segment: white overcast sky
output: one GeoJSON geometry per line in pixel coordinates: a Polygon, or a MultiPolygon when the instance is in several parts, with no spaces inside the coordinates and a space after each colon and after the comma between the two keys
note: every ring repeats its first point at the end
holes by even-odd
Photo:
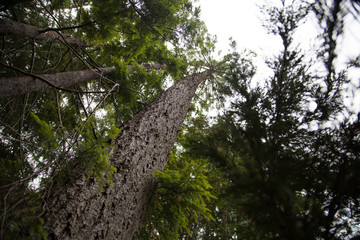
{"type": "Polygon", "coordinates": [[[229,45],[229,38],[232,37],[237,41],[239,49],[246,48],[254,50],[273,48],[273,44],[272,41],[263,41],[265,40],[269,40],[270,36],[266,36],[266,32],[261,26],[259,10],[255,3],[260,1],[248,0],[201,0],[199,1],[201,8],[201,17],[203,21],[205,21],[207,27],[210,33],[217,35],[219,49],[226,51],[229,45]]]}
{"type": "MultiPolygon", "coordinates": [[[[248,49],[254,51],[257,55],[255,62],[257,69],[257,75],[258,81],[267,76],[271,73],[264,63],[265,57],[270,57],[277,53],[282,48],[280,38],[267,34],[267,32],[262,26],[261,20],[262,18],[258,5],[265,3],[280,3],[280,0],[199,0],[197,4],[201,6],[201,18],[205,23],[210,34],[217,36],[217,49],[222,51],[222,54],[226,54],[229,48],[229,38],[232,37],[237,43],[238,50],[248,49]]],[[[340,39],[338,51],[342,53],[342,57],[338,60],[340,64],[349,60],[349,57],[355,57],[360,55],[360,16],[358,20],[350,17],[345,20],[346,25],[344,39],[340,39]]],[[[294,37],[301,45],[301,47],[309,50],[314,44],[318,26],[314,19],[299,27],[298,33],[294,37]]],[[[360,69],[350,71],[349,74],[355,84],[360,84],[360,69]]],[[[360,110],[360,97],[357,97],[355,102],[351,105],[357,105],[356,109],[360,110]]]]}
{"type": "MultiPolygon", "coordinates": [[[[268,34],[262,26],[261,21],[262,16],[257,5],[261,5],[267,3],[279,4],[281,0],[198,0],[201,8],[201,19],[205,22],[210,34],[217,35],[218,41],[218,48],[225,53],[229,47],[229,38],[232,37],[238,44],[238,50],[245,48],[253,50],[260,55],[270,55],[281,48],[281,39],[268,34]]],[[[353,18],[349,17],[346,22],[347,26],[351,27],[346,32],[346,41],[341,41],[342,49],[352,55],[360,53],[360,23],[353,18]]],[[[309,47],[313,42],[316,32],[317,24],[313,21],[299,27],[300,33],[294,38],[299,40],[304,44],[304,47],[309,47]]]]}

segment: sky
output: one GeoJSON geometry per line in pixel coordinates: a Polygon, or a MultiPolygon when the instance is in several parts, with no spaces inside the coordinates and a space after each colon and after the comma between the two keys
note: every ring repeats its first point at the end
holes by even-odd
{"type": "Polygon", "coordinates": [[[262,27],[259,10],[256,3],[260,1],[248,0],[200,0],[201,13],[201,17],[208,29],[209,33],[217,36],[217,50],[220,50],[223,55],[229,52],[230,36],[237,42],[237,47],[240,52],[245,49],[255,51],[258,55],[255,61],[257,66],[260,65],[265,72],[266,70],[263,60],[265,56],[269,55],[281,47],[275,36],[266,35],[266,30],[262,27]]]}
{"type": "MultiPolygon", "coordinates": [[[[263,56],[271,54],[282,48],[280,38],[267,34],[266,30],[262,27],[261,20],[263,17],[259,10],[258,5],[262,5],[262,3],[279,3],[279,0],[199,0],[201,11],[201,19],[206,23],[209,33],[217,35],[218,41],[218,47],[224,54],[229,47],[229,38],[232,37],[237,43],[239,49],[247,48],[253,50],[263,56]]],[[[349,17],[346,22],[347,26],[351,26],[345,33],[347,41],[341,43],[343,50],[349,53],[354,53],[354,45],[347,43],[355,41],[356,52],[360,53],[360,23],[353,18],[349,17]]],[[[309,21],[299,27],[299,32],[295,38],[300,41],[307,46],[313,43],[313,39],[317,33],[317,23],[313,21],[309,21]]]]}
{"type": "Polygon", "coordinates": [[[266,32],[261,24],[259,10],[255,3],[260,1],[248,0],[221,0],[221,4],[219,0],[200,0],[201,12],[201,17],[205,22],[208,29],[211,34],[216,34],[218,39],[218,48],[225,51],[229,48],[229,38],[233,37],[237,42],[239,49],[246,48],[254,50],[266,50],[274,47],[275,38],[270,36],[266,36],[266,32]],[[263,38],[267,38],[265,42],[263,38]]]}
{"type": "MultiPolygon", "coordinates": [[[[229,38],[232,37],[237,43],[237,47],[239,51],[246,49],[254,51],[258,56],[253,60],[257,70],[256,80],[260,81],[270,75],[271,71],[266,66],[265,59],[271,57],[282,49],[281,39],[273,35],[269,35],[262,25],[261,19],[263,18],[258,5],[265,3],[280,3],[279,0],[201,0],[197,1],[201,8],[201,18],[205,23],[210,34],[218,36],[217,50],[221,50],[223,55],[229,51],[229,38]]],[[[351,16],[346,19],[345,24],[346,28],[344,38],[339,40],[339,53],[338,65],[343,67],[350,57],[355,57],[360,55],[360,17],[357,21],[351,16]]],[[[316,38],[319,29],[316,20],[312,19],[301,25],[298,31],[294,37],[303,49],[309,51],[316,46],[316,38]]],[[[360,85],[360,69],[349,71],[349,75],[355,84],[360,85]]],[[[352,103],[353,107],[360,111],[360,93],[358,88],[358,95],[352,103]]]]}
{"type": "MultiPolygon", "coordinates": [[[[199,4],[201,8],[201,18],[205,23],[210,34],[218,36],[217,51],[221,50],[222,55],[228,53],[229,49],[230,37],[236,41],[238,51],[249,50],[256,52],[257,57],[253,59],[254,63],[258,70],[255,79],[259,81],[264,78],[268,77],[271,73],[264,62],[266,58],[270,57],[282,49],[281,39],[276,36],[268,34],[266,29],[262,25],[262,21],[263,17],[259,9],[259,5],[268,2],[278,3],[281,1],[271,0],[199,0],[199,4]]],[[[308,30],[315,31],[312,26],[307,26],[308,30]]]]}
{"type": "MultiPolygon", "coordinates": [[[[208,29],[211,34],[216,34],[218,38],[218,44],[219,48],[225,50],[228,48],[229,38],[232,37],[237,41],[239,48],[244,47],[254,50],[260,50],[266,53],[270,53],[274,50],[281,48],[281,45],[278,38],[267,34],[261,23],[262,14],[260,13],[258,5],[265,3],[275,4],[281,2],[278,0],[199,0],[198,2],[201,8],[201,19],[205,22],[208,29]]],[[[350,17],[346,23],[352,27],[350,31],[346,33],[347,37],[356,38],[359,45],[360,41],[360,23],[350,17]]],[[[310,22],[304,27],[299,27],[306,32],[300,37],[304,41],[308,41],[310,36],[316,35],[316,22],[310,22]]],[[[360,46],[356,48],[360,51],[360,46]]]]}

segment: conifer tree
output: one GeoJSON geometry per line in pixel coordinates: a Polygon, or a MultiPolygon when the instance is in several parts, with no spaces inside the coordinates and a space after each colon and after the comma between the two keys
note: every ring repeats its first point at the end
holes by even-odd
{"type": "Polygon", "coordinates": [[[170,88],[122,126],[120,135],[113,140],[110,164],[114,167],[113,180],[111,184],[103,187],[99,193],[98,182],[86,181],[86,174],[73,167],[69,181],[61,187],[54,196],[50,196],[46,205],[47,209],[45,213],[45,227],[51,239],[95,239],[99,238],[106,239],[133,239],[139,231],[156,184],[153,174],[158,170],[163,170],[166,164],[168,156],[183,121],[190,106],[190,102],[198,86],[202,82],[211,74],[210,70],[186,77],[170,88]]]}
{"type": "Polygon", "coordinates": [[[2,80],[30,80],[26,77],[36,78],[60,76],[81,71],[93,74],[89,69],[115,68],[106,77],[98,80],[73,83],[76,79],[68,79],[72,84],[66,87],[53,86],[49,89],[34,92],[34,86],[29,86],[23,94],[0,100],[0,153],[0,199],[1,218],[0,235],[1,239],[26,238],[40,239],[61,236],[80,237],[90,233],[89,238],[106,236],[110,239],[120,235],[129,240],[138,230],[153,187],[153,171],[164,168],[167,154],[186,113],[191,98],[197,86],[209,73],[189,74],[198,68],[193,56],[204,47],[206,40],[206,30],[199,18],[199,10],[193,7],[191,1],[45,1],[38,1],[20,1],[0,9],[5,22],[19,22],[40,29],[52,31],[87,42],[87,48],[64,41],[54,42],[46,38],[37,39],[34,35],[20,36],[16,33],[3,35],[0,55],[2,80]],[[85,222],[88,215],[83,215],[78,222],[76,213],[70,211],[76,203],[81,210],[84,202],[90,202],[92,193],[107,202],[102,210],[95,207],[99,202],[93,201],[94,207],[87,205],[90,213],[108,219],[103,221],[94,220],[92,227],[85,222]],[[69,200],[69,214],[63,216],[62,197],[75,190],[78,184],[84,184],[83,191],[91,195],[81,194],[86,201],[69,200]],[[120,215],[112,211],[112,215],[120,218],[112,222],[106,212],[114,207],[125,210],[120,215]],[[181,81],[168,91],[163,93],[164,82],[170,80],[181,81]],[[162,129],[136,129],[139,123],[153,125],[162,129]],[[109,196],[113,185],[120,197],[117,202],[109,196]],[[132,135],[137,133],[146,139],[134,145],[132,135]],[[146,71],[144,66],[160,64],[163,69],[146,71]],[[126,192],[139,202],[123,198],[126,192]],[[155,114],[150,122],[143,113],[155,114]],[[81,232],[81,224],[87,225],[88,232],[81,232]],[[160,100],[164,99],[175,102],[168,105],[160,100]],[[148,143],[154,147],[141,150],[148,143]],[[116,155],[129,159],[124,162],[116,155]],[[124,127],[119,136],[119,125],[124,127]],[[142,151],[144,159],[137,158],[142,151]],[[171,94],[177,91],[182,93],[175,96],[171,94]],[[141,214],[133,214],[135,210],[141,214]],[[129,129],[124,128],[130,124],[129,129]]]}
{"type": "Polygon", "coordinates": [[[49,29],[41,30],[34,26],[13,21],[7,22],[1,19],[0,24],[0,34],[3,35],[13,34],[38,40],[41,40],[53,42],[62,42],[68,44],[82,47],[86,47],[87,44],[85,40],[80,39],[59,33],[59,31],[55,29],[49,29]]]}
{"type": "Polygon", "coordinates": [[[182,146],[196,158],[207,157],[222,171],[228,182],[222,201],[214,200],[214,212],[215,224],[209,224],[205,221],[199,224],[205,239],[217,239],[221,236],[227,239],[357,239],[359,221],[359,204],[360,192],[357,184],[359,173],[360,156],[359,145],[359,113],[348,108],[343,102],[345,90],[354,86],[350,84],[346,69],[341,69],[336,65],[338,37],[342,35],[344,30],[343,20],[347,13],[347,6],[344,1],[317,1],[313,6],[295,1],[282,1],[282,7],[267,6],[263,9],[268,17],[265,23],[270,33],[279,36],[283,44],[283,50],[267,62],[273,73],[263,84],[255,84],[251,82],[256,70],[251,62],[236,52],[228,57],[230,61],[229,67],[225,74],[225,86],[221,92],[230,96],[231,105],[225,113],[219,117],[216,124],[188,136],[182,146]],[[321,28],[321,45],[312,57],[317,57],[317,62],[306,62],[310,58],[294,44],[294,32],[305,16],[314,12],[321,28]],[[311,108],[310,104],[317,107],[311,108]]]}
{"type": "MultiPolygon", "coordinates": [[[[111,72],[116,69],[113,67],[106,68],[102,68],[86,70],[63,72],[52,74],[45,74],[37,75],[29,73],[16,69],[28,76],[23,77],[18,77],[0,78],[0,98],[8,98],[24,94],[52,88],[56,90],[60,90],[72,92],[72,90],[65,89],[64,86],[72,85],[100,78],[106,78],[111,72]]],[[[161,69],[164,65],[156,64],[149,64],[140,66],[145,68],[145,70],[149,71],[153,69],[161,69]]],[[[134,67],[128,66],[130,71],[134,67]]],[[[5,67],[11,68],[9,65],[5,67]]]]}

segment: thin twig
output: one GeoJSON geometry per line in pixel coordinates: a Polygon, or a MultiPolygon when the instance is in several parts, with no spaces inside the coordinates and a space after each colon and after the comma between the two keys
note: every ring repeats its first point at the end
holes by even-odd
{"type": "MultiPolygon", "coordinates": [[[[35,145],[31,142],[28,141],[24,139],[21,139],[22,143],[24,143],[38,149],[38,150],[42,149],[40,147],[35,145]]],[[[20,140],[13,137],[1,135],[1,138],[6,139],[8,139],[12,141],[18,141],[20,140]]],[[[18,134],[17,132],[16,134],[18,134]]]]}
{"type": "Polygon", "coordinates": [[[31,63],[30,68],[30,73],[33,73],[33,69],[35,61],[36,51],[36,42],[34,38],[33,40],[32,55],[31,63]]]}
{"type": "Polygon", "coordinates": [[[60,110],[59,95],[58,91],[55,89],[54,90],[56,99],[57,111],[59,122],[61,130],[63,128],[61,114],[60,110]]]}
{"type": "Polygon", "coordinates": [[[88,115],[88,116],[84,123],[83,122],[81,129],[80,127],[78,132],[81,132],[82,131],[89,120],[95,113],[97,109],[105,100],[114,90],[115,88],[119,87],[119,84],[115,84],[107,93],[96,106],[93,111],[92,111],[90,115],[88,115]]]}
{"type": "Polygon", "coordinates": [[[30,39],[26,41],[17,48],[15,49],[10,50],[7,52],[6,53],[4,48],[3,53],[7,54],[14,53],[15,53],[26,46],[31,43],[31,40],[30,39]]]}
{"type": "Polygon", "coordinates": [[[70,146],[68,150],[67,148],[67,152],[66,152],[60,156],[59,157],[59,158],[43,167],[38,170],[34,172],[30,175],[29,176],[16,181],[6,185],[0,187],[0,189],[4,189],[9,187],[13,187],[17,185],[19,185],[36,176],[53,165],[57,162],[61,160],[62,160],[63,155],[69,151],[70,150],[70,146]]]}
{"type": "Polygon", "coordinates": [[[12,186],[6,194],[4,198],[4,206],[2,219],[0,233],[0,237],[4,236],[3,235],[4,225],[6,217],[7,207],[7,202],[6,200],[9,195],[15,186],[13,186],[13,188],[12,186]]]}
{"type": "MultiPolygon", "coordinates": [[[[88,60],[84,59],[82,59],[81,55],[71,46],[67,43],[65,38],[60,34],[58,35],[63,39],[63,43],[81,60],[90,70],[92,65],[96,70],[99,70],[95,72],[102,78],[106,80],[111,82],[112,83],[117,84],[117,83],[110,79],[106,77],[101,74],[101,70],[96,66],[93,65],[95,64],[91,64],[88,60]]],[[[124,89],[126,89],[137,94],[141,95],[145,98],[147,98],[146,96],[141,93],[129,88],[125,88],[120,86],[118,86],[124,89]]]]}
{"type": "Polygon", "coordinates": [[[51,42],[48,50],[47,56],[45,60],[45,62],[43,68],[43,72],[45,72],[46,68],[46,66],[48,63],[50,57],[51,49],[52,51],[53,42],[51,42]]]}
{"type": "Polygon", "coordinates": [[[63,53],[60,48],[59,53],[59,57],[56,63],[53,64],[53,66],[51,66],[47,69],[42,72],[45,73],[51,70],[56,69],[58,65],[59,65],[63,58],[63,57],[67,56],[65,55],[69,52],[68,48],[64,54],[63,53]]]}
{"type": "Polygon", "coordinates": [[[24,162],[22,158],[23,154],[22,147],[22,132],[23,124],[25,117],[26,108],[28,101],[29,94],[27,92],[24,97],[23,106],[20,118],[18,132],[19,136],[19,154],[21,158],[21,173],[23,176],[24,172],[24,162]]]}
{"type": "MultiPolygon", "coordinates": [[[[36,176],[45,170],[49,168],[63,159],[63,155],[64,157],[72,148],[77,142],[77,137],[76,137],[73,143],[69,146],[67,150],[60,155],[55,161],[51,162],[50,163],[34,172],[30,175],[29,176],[11,183],[0,187],[0,189],[4,189],[9,187],[13,187],[17,185],[21,184],[32,178],[36,176]]],[[[102,104],[105,100],[114,90],[116,88],[120,85],[116,84],[107,92],[107,93],[97,105],[94,110],[89,116],[79,129],[75,135],[76,135],[81,132],[84,128],[90,117],[95,114],[96,109],[102,104]]]]}
{"type": "Polygon", "coordinates": [[[42,1],[43,0],[39,0],[40,5],[45,9],[45,10],[53,19],[58,25],[60,28],[61,26],[57,18],[47,9],[45,5],[42,1]]]}
{"type": "Polygon", "coordinates": [[[93,64],[88,61],[89,60],[84,59],[84,57],[82,57],[80,53],[77,51],[70,45],[62,34],[58,32],[56,32],[61,38],[62,39],[61,43],[62,43],[76,55],[79,59],[81,61],[90,69],[94,68],[98,70],[99,70],[99,68],[93,64]]]}
{"type": "MultiPolygon", "coordinates": [[[[77,94],[77,96],[80,102],[85,114],[86,118],[89,118],[89,116],[85,106],[80,95],[81,94],[77,94]]],[[[94,137],[96,140],[98,139],[95,131],[95,128],[92,124],[92,130],[94,137]]]]}
{"type": "MultiPolygon", "coordinates": [[[[93,63],[92,66],[96,66],[95,65],[99,68],[101,68],[101,66],[95,62],[91,56],[90,55],[85,49],[81,48],[91,61],[93,63]]],[[[88,62],[90,63],[89,60],[88,62]]]]}
{"type": "Polygon", "coordinates": [[[61,31],[73,29],[80,28],[97,22],[93,21],[90,21],[92,22],[85,23],[80,25],[67,27],[53,28],[47,28],[39,31],[39,33],[44,33],[48,31],[57,31],[55,32],[61,31]]]}

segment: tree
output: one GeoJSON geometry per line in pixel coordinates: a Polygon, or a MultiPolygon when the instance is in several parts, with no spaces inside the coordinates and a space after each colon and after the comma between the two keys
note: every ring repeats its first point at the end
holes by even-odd
{"type": "MultiPolygon", "coordinates": [[[[195,159],[180,150],[174,145],[171,152],[166,166],[164,171],[156,171],[155,176],[157,183],[153,196],[151,200],[145,223],[138,239],[197,239],[201,230],[196,227],[199,218],[203,218],[209,221],[213,220],[211,211],[207,205],[211,200],[216,198],[213,194],[213,188],[210,183],[212,172],[211,166],[206,159],[195,159]]],[[[184,136],[184,132],[188,123],[185,123],[178,135],[177,144],[184,136]]],[[[188,116],[186,122],[189,122],[192,117],[188,116]]],[[[199,112],[200,118],[204,117],[199,112]]]]}
{"type": "Polygon", "coordinates": [[[61,34],[57,31],[51,30],[49,29],[41,30],[33,26],[13,21],[9,22],[5,22],[4,20],[0,20],[0,34],[2,35],[13,34],[26,37],[31,38],[38,40],[43,40],[53,42],[63,42],[67,44],[83,47],[86,47],[87,44],[85,40],[74,38],[70,36],[61,34]]]}
{"type": "Polygon", "coordinates": [[[189,108],[191,100],[199,84],[208,77],[211,71],[205,71],[185,78],[166,91],[158,98],[137,114],[133,118],[123,125],[121,134],[115,138],[112,144],[113,148],[110,162],[116,169],[113,175],[112,186],[104,186],[100,193],[97,182],[86,181],[86,174],[73,167],[70,179],[47,203],[48,208],[45,214],[45,226],[50,238],[73,239],[94,239],[98,238],[115,239],[133,239],[138,231],[145,216],[147,207],[153,193],[155,185],[154,176],[155,170],[163,170],[173,143],[189,108]]]}
{"type": "MultiPolygon", "coordinates": [[[[222,92],[230,96],[231,105],[214,125],[192,135],[182,145],[194,158],[207,157],[223,171],[229,182],[225,205],[215,201],[215,220],[220,223],[230,219],[228,229],[232,232],[225,236],[229,238],[254,239],[349,239],[356,236],[359,217],[358,211],[360,194],[355,177],[359,175],[359,141],[359,114],[346,107],[343,102],[344,90],[351,85],[345,70],[339,68],[335,65],[337,40],[343,32],[343,19],[346,14],[346,6],[343,1],[335,1],[331,4],[324,1],[318,1],[313,5],[308,5],[294,1],[290,4],[283,0],[281,7],[268,7],[263,8],[268,17],[265,23],[270,33],[276,34],[282,40],[283,48],[280,54],[267,62],[274,74],[262,85],[250,82],[256,71],[251,61],[236,52],[228,57],[229,67],[224,74],[226,82],[222,92]],[[316,51],[317,63],[307,62],[307,56],[293,44],[294,33],[297,27],[309,13],[314,11],[322,28],[321,37],[321,47],[316,51]],[[316,107],[312,109],[309,105],[315,103],[316,107]],[[311,66],[316,66],[316,72],[311,66]]],[[[199,228],[218,231],[216,235],[223,236],[227,233],[222,228],[216,228],[205,222],[201,222],[199,228]]],[[[205,236],[211,238],[216,234],[204,231],[205,236]]]]}
{"type": "MultiPolygon", "coordinates": [[[[95,79],[105,77],[116,69],[113,67],[109,67],[107,68],[102,68],[86,70],[63,72],[52,74],[45,74],[37,75],[24,72],[18,69],[15,69],[29,76],[23,77],[18,77],[0,78],[0,98],[7,98],[15,96],[42,90],[53,88],[59,90],[73,92],[62,87],[69,85],[73,85],[79,83],[84,82],[95,79]]],[[[157,64],[148,65],[141,65],[148,71],[154,69],[161,69],[162,65],[157,64]]],[[[129,66],[129,70],[131,70],[132,66],[129,66]]],[[[5,67],[11,68],[9,65],[5,67]]]]}
{"type": "MultiPolygon", "coordinates": [[[[88,44],[86,49],[79,46],[73,46],[62,40],[56,44],[48,39],[37,40],[32,36],[24,37],[12,34],[4,35],[2,39],[3,46],[0,56],[2,77],[23,83],[26,77],[19,78],[19,74],[38,78],[59,76],[81,71],[93,74],[88,69],[115,68],[107,77],[96,81],[88,81],[83,77],[75,84],[62,88],[52,86],[49,90],[34,92],[31,85],[27,94],[0,100],[1,123],[0,166],[1,223],[0,236],[5,239],[28,237],[40,239],[59,235],[81,237],[81,234],[106,235],[110,238],[123,234],[126,239],[138,231],[142,217],[131,212],[144,210],[153,187],[153,178],[151,173],[165,165],[167,154],[186,113],[189,102],[197,86],[209,72],[191,75],[196,65],[193,55],[200,51],[206,43],[206,29],[198,18],[199,10],[193,8],[190,1],[40,1],[34,2],[24,1],[1,8],[1,14],[7,22],[15,21],[40,29],[55,31],[60,35],[85,40],[88,44]],[[92,231],[80,233],[79,227],[85,221],[76,221],[77,213],[71,211],[72,203],[81,204],[70,197],[90,197],[92,193],[99,197],[100,202],[93,201],[94,206],[102,201],[111,205],[104,204],[104,211],[116,206],[129,211],[117,220],[123,230],[109,220],[95,223],[105,227],[100,229],[87,226],[92,231]],[[165,130],[145,129],[142,136],[151,138],[147,150],[143,152],[149,162],[135,161],[141,152],[142,145],[133,146],[129,141],[138,124],[154,125],[165,130]],[[118,195],[130,188],[137,202],[124,199],[120,204],[110,197],[110,192],[116,193],[111,186],[118,189],[118,195]],[[164,82],[169,76],[175,81],[185,78],[162,95],[164,82]],[[69,193],[69,213],[64,215],[60,204],[65,193],[69,193]],[[160,64],[165,67],[159,71],[146,71],[142,66],[160,64]],[[84,185],[83,191],[89,196],[73,193],[80,183],[84,185]],[[129,150],[128,160],[121,162],[121,157],[129,150]],[[160,148],[153,147],[157,138],[159,142],[164,141],[160,148]],[[147,121],[145,113],[149,113],[155,122],[147,121]],[[170,105],[163,103],[168,100],[181,101],[170,105]],[[133,186],[135,182],[139,183],[143,192],[133,186]],[[123,130],[118,138],[120,124],[123,130]],[[168,43],[173,44],[174,48],[169,48],[168,43]],[[64,224],[64,217],[70,219],[64,224]],[[156,150],[162,151],[156,156],[156,150]],[[179,90],[179,95],[172,95],[179,90]],[[142,200],[141,194],[147,197],[142,200]],[[169,120],[166,128],[165,120],[169,120]]],[[[106,218],[110,216],[89,206],[88,211],[106,218]]],[[[146,144],[146,139],[138,143],[146,144]]]]}
{"type": "Polygon", "coordinates": [[[64,72],[52,74],[47,74],[37,75],[25,73],[30,76],[23,77],[9,78],[0,78],[0,90],[1,98],[7,98],[16,96],[41,90],[53,88],[58,89],[65,90],[61,87],[91,80],[104,76],[112,70],[115,70],[112,68],[100,68],[102,69],[86,70],[74,71],[68,72],[64,72]]]}

